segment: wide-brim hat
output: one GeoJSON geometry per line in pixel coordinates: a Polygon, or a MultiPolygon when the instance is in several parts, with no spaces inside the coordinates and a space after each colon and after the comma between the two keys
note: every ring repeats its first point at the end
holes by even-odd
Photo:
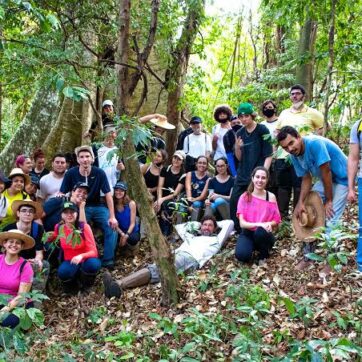
{"type": "Polygon", "coordinates": [[[4,242],[9,239],[14,239],[21,240],[23,243],[22,249],[24,250],[33,248],[35,244],[35,240],[21,231],[17,229],[13,229],[5,232],[0,232],[0,246],[3,246],[4,242]]]}
{"type": "Polygon", "coordinates": [[[307,242],[311,242],[315,240],[315,234],[321,230],[319,229],[325,226],[325,209],[322,200],[318,192],[311,191],[307,196],[304,202],[305,207],[308,212],[303,212],[300,219],[297,218],[295,212],[293,215],[292,222],[294,231],[297,239],[301,241],[307,242]]]}
{"type": "Polygon", "coordinates": [[[167,119],[159,118],[153,118],[149,121],[152,123],[156,126],[165,129],[170,130],[175,129],[175,126],[168,122],[167,119]]]}
{"type": "Polygon", "coordinates": [[[34,220],[41,218],[43,213],[43,209],[42,205],[38,202],[30,200],[16,200],[12,203],[11,207],[14,214],[15,215],[21,206],[25,206],[32,207],[35,209],[34,220]]]}
{"type": "Polygon", "coordinates": [[[8,177],[11,180],[13,177],[18,176],[22,176],[24,177],[24,181],[25,185],[28,185],[31,181],[29,175],[26,175],[21,168],[13,168],[10,173],[8,177]]]}

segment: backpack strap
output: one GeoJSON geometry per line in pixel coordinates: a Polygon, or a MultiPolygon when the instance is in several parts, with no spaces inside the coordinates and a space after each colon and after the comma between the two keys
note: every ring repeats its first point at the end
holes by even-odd
{"type": "Polygon", "coordinates": [[[24,259],[20,267],[19,271],[20,277],[22,273],[25,266],[27,262],[27,261],[28,260],[24,259]]]}
{"type": "Polygon", "coordinates": [[[361,141],[360,134],[361,136],[362,130],[362,121],[361,119],[357,128],[357,136],[359,141],[361,141]]]}
{"type": "Polygon", "coordinates": [[[266,201],[269,201],[269,191],[266,191],[266,201]]]}
{"type": "Polygon", "coordinates": [[[31,235],[35,240],[38,237],[39,233],[39,224],[35,222],[32,222],[32,235],[31,235]]]}

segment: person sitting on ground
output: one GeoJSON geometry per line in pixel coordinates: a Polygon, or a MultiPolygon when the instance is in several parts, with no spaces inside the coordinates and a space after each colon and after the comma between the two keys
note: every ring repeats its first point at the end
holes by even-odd
{"type": "Polygon", "coordinates": [[[14,168],[8,177],[11,182],[10,186],[3,192],[3,196],[7,199],[7,209],[6,214],[1,223],[1,230],[7,225],[15,222],[16,218],[12,210],[11,206],[14,201],[19,200],[30,199],[29,195],[24,191],[25,186],[30,182],[30,177],[23,172],[20,168],[14,168]]]}
{"type": "Polygon", "coordinates": [[[205,214],[213,214],[218,213],[222,220],[230,219],[230,204],[229,206],[230,197],[234,183],[234,179],[229,173],[228,164],[227,159],[223,157],[215,161],[216,174],[213,178],[209,179],[207,186],[208,190],[208,197],[205,201],[205,214]]]}
{"type": "Polygon", "coordinates": [[[34,166],[30,173],[30,176],[34,176],[38,178],[39,180],[44,176],[48,174],[49,174],[49,170],[45,168],[45,162],[46,164],[45,156],[44,152],[40,149],[36,149],[33,154],[34,166]]]}
{"type": "Polygon", "coordinates": [[[275,195],[265,189],[268,183],[269,175],[268,171],[265,167],[261,166],[254,169],[251,176],[251,181],[246,192],[240,196],[237,208],[237,215],[239,219],[241,231],[236,244],[235,255],[238,260],[242,262],[248,262],[252,259],[253,251],[259,251],[259,260],[261,261],[269,257],[269,253],[275,241],[274,232],[281,219],[275,195]]]}
{"type": "Polygon", "coordinates": [[[193,131],[194,132],[185,137],[184,142],[183,151],[187,156],[185,166],[186,172],[194,171],[196,168],[196,161],[199,156],[204,156],[209,160],[212,150],[212,145],[210,136],[204,132],[202,132],[202,120],[199,116],[195,116],[191,118],[190,125],[193,131]]]}
{"type": "Polygon", "coordinates": [[[30,178],[30,183],[29,183],[25,186],[25,190],[26,192],[29,196],[32,201],[37,201],[37,193],[39,189],[39,179],[37,176],[31,175],[30,178]]]}
{"type": "Polygon", "coordinates": [[[140,167],[142,175],[143,174],[146,185],[148,190],[152,196],[154,201],[157,199],[157,191],[160,174],[163,166],[167,159],[167,152],[161,149],[156,151],[153,155],[152,163],[148,164],[142,164],[140,167]]]}
{"type": "Polygon", "coordinates": [[[208,171],[208,161],[207,157],[203,156],[199,156],[196,161],[196,170],[187,173],[185,181],[185,186],[187,199],[191,205],[191,221],[198,221],[200,217],[200,214],[205,204],[204,201],[207,195],[207,189],[206,184],[209,178],[208,171]]]}
{"type": "Polygon", "coordinates": [[[25,234],[31,236],[35,241],[34,247],[25,251],[21,251],[20,256],[29,261],[33,269],[35,276],[38,271],[42,275],[38,275],[33,284],[33,288],[40,291],[44,292],[49,273],[50,267],[48,261],[44,259],[44,245],[42,240],[44,231],[43,226],[34,221],[41,218],[43,211],[41,204],[30,200],[16,200],[12,205],[12,209],[17,218],[17,222],[9,225],[4,228],[4,231],[15,230],[20,230],[25,234]]]}
{"type": "Polygon", "coordinates": [[[52,161],[52,169],[49,174],[46,175],[40,179],[40,183],[39,187],[40,187],[38,194],[38,200],[42,202],[47,200],[52,197],[56,196],[60,189],[64,176],[67,167],[65,155],[61,153],[54,154],[52,161]]]}
{"type": "MultiPolygon", "coordinates": [[[[175,228],[183,242],[175,251],[175,267],[178,274],[188,271],[192,271],[203,267],[208,260],[218,253],[234,229],[232,220],[224,220],[217,223],[214,216],[209,215],[204,217],[200,223],[193,222],[176,225],[175,228]],[[221,230],[216,234],[218,226],[221,230]]],[[[106,297],[120,297],[122,289],[137,287],[150,283],[158,283],[160,280],[159,270],[155,264],[150,264],[145,268],[133,273],[117,282],[113,280],[110,273],[106,272],[103,276],[106,297]]]]}
{"type": "Polygon", "coordinates": [[[118,239],[120,248],[127,248],[133,251],[140,240],[140,228],[136,221],[137,207],[135,201],[131,200],[127,193],[128,188],[126,182],[118,181],[114,188],[114,195],[113,197],[115,210],[115,214],[118,224],[117,231],[119,235],[118,239]]]}
{"type": "Polygon", "coordinates": [[[6,198],[3,194],[3,193],[10,185],[11,181],[1,173],[0,174],[0,226],[2,220],[6,215],[7,210],[8,206],[8,202],[6,198]]]}
{"type": "Polygon", "coordinates": [[[180,183],[185,176],[183,165],[186,156],[185,156],[184,152],[179,150],[174,153],[171,165],[162,168],[160,175],[157,192],[157,199],[154,204],[155,211],[159,214],[159,223],[163,235],[168,236],[172,233],[172,219],[176,198],[184,188],[182,182],[180,183]]]}
{"type": "Polygon", "coordinates": [[[219,123],[213,127],[212,132],[212,145],[214,152],[213,160],[215,161],[223,157],[225,158],[227,157],[223,141],[224,136],[231,128],[230,122],[232,115],[232,109],[227,105],[220,105],[215,108],[214,113],[214,117],[215,121],[219,123]]]}
{"type": "Polygon", "coordinates": [[[29,175],[30,175],[31,171],[32,171],[33,163],[30,157],[26,155],[18,155],[15,161],[15,168],[20,168],[23,172],[24,174],[29,175]]]}
{"type": "Polygon", "coordinates": [[[55,226],[53,235],[51,235],[47,242],[53,242],[59,237],[59,245],[63,253],[63,260],[58,269],[58,276],[62,282],[65,293],[73,294],[78,291],[78,276],[83,289],[89,288],[94,284],[97,273],[101,267],[101,262],[98,256],[98,252],[91,227],[86,223],[85,208],[85,201],[81,201],[79,207],[71,202],[64,202],[62,213],[62,221],[55,226]]]}
{"type": "Polygon", "coordinates": [[[33,270],[29,262],[20,256],[21,251],[34,248],[35,243],[34,239],[19,230],[8,230],[10,231],[0,233],[0,246],[2,246],[5,253],[0,255],[0,295],[10,296],[10,298],[7,305],[0,305],[0,314],[5,317],[1,323],[1,327],[7,327],[14,328],[18,325],[20,321],[17,315],[10,313],[13,309],[25,303],[27,309],[33,307],[33,302],[26,302],[22,294],[30,292],[33,280],[33,270]]]}

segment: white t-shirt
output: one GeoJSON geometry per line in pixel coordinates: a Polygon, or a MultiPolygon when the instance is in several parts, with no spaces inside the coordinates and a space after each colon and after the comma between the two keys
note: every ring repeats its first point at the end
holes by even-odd
{"type": "Polygon", "coordinates": [[[183,150],[185,153],[194,158],[196,158],[202,155],[202,156],[206,156],[206,152],[212,152],[212,147],[211,140],[210,136],[203,132],[199,135],[191,134],[186,137],[184,141],[183,150]]]}
{"type": "Polygon", "coordinates": [[[229,128],[222,128],[220,124],[218,124],[214,126],[212,130],[212,134],[213,136],[216,134],[218,136],[217,145],[214,155],[213,159],[216,160],[217,160],[223,157],[226,158],[226,153],[223,141],[224,135],[231,129],[229,128]]]}
{"type": "Polygon", "coordinates": [[[275,139],[275,134],[276,126],[278,122],[278,119],[274,120],[276,121],[270,122],[269,122],[265,120],[260,123],[264,125],[268,128],[268,129],[271,135],[272,139],[275,139]]]}
{"type": "MultiPolygon", "coordinates": [[[[97,150],[99,167],[105,172],[113,195],[113,188],[117,181],[119,175],[119,171],[117,170],[118,158],[119,158],[117,153],[118,147],[114,146],[110,148],[104,145],[103,145],[97,150]],[[112,152],[114,152],[112,157],[107,155],[112,152]]],[[[101,191],[101,196],[105,196],[104,195],[101,191]]]]}
{"type": "Polygon", "coordinates": [[[57,192],[59,192],[64,176],[64,174],[62,178],[56,178],[53,173],[52,170],[50,173],[44,176],[40,179],[40,188],[37,192],[37,196],[44,200],[45,201],[52,197],[54,197],[57,192]]]}

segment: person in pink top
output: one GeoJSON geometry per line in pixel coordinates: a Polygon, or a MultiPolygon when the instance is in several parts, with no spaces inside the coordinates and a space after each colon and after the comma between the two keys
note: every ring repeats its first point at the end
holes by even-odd
{"type": "Polygon", "coordinates": [[[269,178],[269,174],[266,168],[261,166],[254,169],[251,176],[251,181],[246,192],[240,196],[237,208],[237,216],[242,230],[238,238],[235,251],[235,255],[238,260],[242,262],[249,262],[252,258],[254,250],[258,252],[260,261],[269,257],[269,253],[275,241],[273,233],[281,221],[279,210],[277,204],[275,195],[266,190],[269,178]]]}
{"type": "MultiPolygon", "coordinates": [[[[35,243],[34,239],[19,230],[8,230],[10,231],[0,233],[0,247],[1,245],[5,253],[0,255],[0,295],[5,297],[7,301],[6,305],[0,305],[0,318],[2,327],[6,327],[15,328],[19,323],[19,318],[11,312],[14,308],[25,304],[26,308],[31,308],[34,304],[31,302],[26,303],[21,293],[28,293],[31,289],[33,278],[33,270],[29,262],[18,255],[23,250],[34,248],[35,243]]],[[[1,303],[5,303],[3,297],[1,303]]]]}

